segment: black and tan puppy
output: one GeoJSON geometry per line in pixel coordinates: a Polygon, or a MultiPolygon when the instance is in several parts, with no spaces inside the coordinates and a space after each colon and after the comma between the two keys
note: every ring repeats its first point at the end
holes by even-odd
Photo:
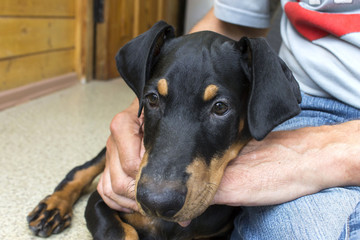
{"type": "MultiPolygon", "coordinates": [[[[287,67],[268,46],[264,39],[255,39],[243,38],[238,42],[212,32],[200,32],[175,38],[172,27],[163,22],[158,22],[148,31],[126,44],[119,52],[116,59],[119,72],[126,82],[136,94],[141,103],[139,113],[143,110],[145,118],[144,129],[144,142],[146,150],[136,180],[136,197],[141,213],[127,214],[117,212],[108,208],[96,191],[90,198],[85,214],[89,230],[96,239],[189,239],[224,235],[231,229],[233,217],[240,210],[226,206],[210,205],[227,165],[251,138],[261,140],[277,125],[299,113],[299,103],[301,99],[298,85],[287,67]],[[184,228],[175,222],[192,220],[190,225],[184,228]]],[[[105,148],[97,157],[81,166],[74,168],[59,185],[52,194],[43,200],[28,216],[29,226],[36,235],[45,236],[60,232],[70,224],[72,207],[86,186],[104,169],[105,148]]]]}

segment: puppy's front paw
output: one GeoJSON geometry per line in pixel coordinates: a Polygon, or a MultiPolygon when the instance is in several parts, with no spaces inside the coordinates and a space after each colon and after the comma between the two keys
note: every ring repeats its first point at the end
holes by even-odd
{"type": "Polygon", "coordinates": [[[48,196],[39,203],[32,212],[31,211],[27,217],[27,220],[30,228],[35,235],[42,237],[47,237],[53,234],[59,233],[69,226],[71,221],[72,213],[72,206],[67,199],[56,195],[58,194],[54,194],[48,196]]]}

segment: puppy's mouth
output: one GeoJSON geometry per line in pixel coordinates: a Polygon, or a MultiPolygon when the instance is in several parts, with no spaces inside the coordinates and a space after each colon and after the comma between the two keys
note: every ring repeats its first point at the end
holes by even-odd
{"type": "Polygon", "coordinates": [[[228,163],[235,158],[240,150],[246,144],[238,142],[232,145],[221,155],[213,157],[209,162],[200,157],[194,159],[186,168],[186,183],[182,180],[165,181],[160,180],[162,177],[157,178],[152,175],[148,175],[140,170],[140,174],[137,180],[136,193],[136,200],[139,206],[140,212],[145,215],[161,218],[168,221],[177,222],[184,225],[193,219],[201,215],[212,203],[214,197],[222,178],[223,174],[228,163]]]}
{"type": "Polygon", "coordinates": [[[139,206],[140,212],[145,215],[155,217],[161,218],[168,221],[184,223],[188,222],[202,214],[211,204],[214,196],[216,192],[223,173],[224,167],[208,165],[203,159],[199,158],[194,160],[192,164],[187,167],[186,172],[188,177],[185,184],[181,181],[157,181],[156,178],[147,175],[143,173],[137,183],[136,200],[139,206]],[[215,168],[216,170],[208,169],[210,168],[215,168]]]}
{"type": "Polygon", "coordinates": [[[192,164],[188,166],[186,171],[190,176],[188,180],[187,185],[188,192],[183,206],[178,213],[174,215],[173,220],[177,222],[186,222],[195,218],[202,214],[211,204],[220,182],[225,168],[225,166],[218,165],[219,162],[212,162],[209,166],[203,159],[199,158],[194,160],[192,164]]]}

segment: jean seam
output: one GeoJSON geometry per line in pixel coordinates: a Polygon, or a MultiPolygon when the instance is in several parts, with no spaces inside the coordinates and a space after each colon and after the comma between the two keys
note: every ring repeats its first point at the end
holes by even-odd
{"type": "Polygon", "coordinates": [[[350,222],[351,214],[347,219],[346,230],[347,228],[345,239],[348,240],[350,239],[350,222]]]}

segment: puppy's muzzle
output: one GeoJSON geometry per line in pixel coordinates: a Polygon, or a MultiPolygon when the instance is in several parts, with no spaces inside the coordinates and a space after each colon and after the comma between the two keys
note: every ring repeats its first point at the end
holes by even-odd
{"type": "Polygon", "coordinates": [[[187,186],[180,181],[162,181],[158,182],[155,180],[145,176],[142,176],[137,186],[137,194],[136,199],[138,203],[146,214],[168,219],[171,219],[176,213],[180,211],[184,205],[187,192],[187,186]]]}

